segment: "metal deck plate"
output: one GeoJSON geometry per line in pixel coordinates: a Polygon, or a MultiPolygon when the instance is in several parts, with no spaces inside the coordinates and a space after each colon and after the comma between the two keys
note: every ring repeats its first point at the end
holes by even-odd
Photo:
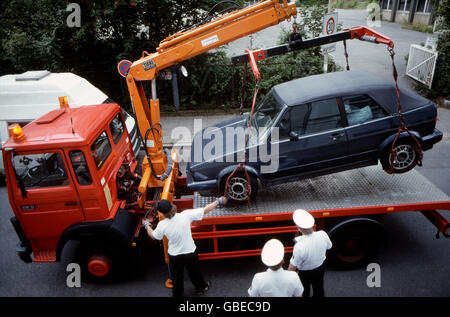
{"type": "MultiPolygon", "coordinates": [[[[308,210],[318,210],[405,204],[450,201],[450,197],[439,189],[418,172],[413,170],[403,174],[396,174],[390,175],[383,171],[379,165],[346,171],[291,183],[282,184],[259,190],[257,198],[249,207],[245,204],[238,206],[234,206],[218,208],[209,213],[205,217],[272,213],[283,212],[290,212],[300,208],[308,210]]],[[[194,200],[194,208],[203,207],[217,198],[212,196],[205,197],[195,193],[194,200]]]]}

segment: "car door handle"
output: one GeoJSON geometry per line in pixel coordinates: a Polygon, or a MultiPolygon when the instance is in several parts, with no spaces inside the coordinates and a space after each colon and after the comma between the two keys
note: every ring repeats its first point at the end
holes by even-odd
{"type": "Polygon", "coordinates": [[[344,133],[335,133],[331,135],[330,134],[329,138],[335,141],[339,138],[344,136],[344,133]]]}
{"type": "Polygon", "coordinates": [[[75,206],[79,205],[79,202],[75,201],[71,201],[73,202],[67,202],[66,201],[65,206],[75,206]]]}

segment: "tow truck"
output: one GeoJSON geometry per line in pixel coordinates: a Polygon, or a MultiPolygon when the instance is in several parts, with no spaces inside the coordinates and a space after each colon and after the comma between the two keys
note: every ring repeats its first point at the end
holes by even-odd
{"type": "MultiPolygon", "coordinates": [[[[7,179],[8,197],[15,216],[10,219],[20,240],[15,250],[24,262],[58,262],[68,241],[78,241],[79,245],[73,259],[80,264],[83,272],[97,279],[107,279],[126,267],[128,260],[138,254],[139,247],[147,242],[145,232],[141,231],[141,220],[147,217],[155,227],[162,216],[154,208],[154,201],[167,198],[177,206],[178,211],[202,206],[216,198],[202,196],[188,189],[186,176],[182,175],[176,151],[166,155],[162,145],[163,133],[156,90],[157,73],[201,53],[295,16],[297,12],[295,5],[275,0],[266,0],[249,7],[229,13],[194,29],[172,35],[161,42],[155,53],[144,53],[140,59],[132,64],[126,79],[141,135],[144,141],[145,156],[139,173],[138,162],[133,153],[129,136],[118,104],[89,105],[71,109],[64,97],[60,97],[60,109],[52,111],[23,127],[12,124],[9,128],[11,136],[2,149],[7,179]],[[143,84],[150,81],[152,96],[148,104],[143,84]]],[[[309,210],[316,219],[316,229],[328,230],[334,245],[330,259],[344,267],[355,267],[370,259],[382,239],[382,217],[390,212],[420,211],[436,226],[439,232],[448,237],[449,222],[436,210],[450,210],[450,198],[415,171],[400,176],[386,175],[370,167],[274,187],[261,192],[254,203],[248,206],[225,206],[209,214],[192,225],[193,236],[198,246],[199,258],[205,260],[259,255],[263,244],[259,241],[273,235],[285,241],[287,253],[292,251],[293,238],[298,232],[292,221],[292,212],[299,207],[309,210]]],[[[390,39],[365,27],[357,27],[330,36],[299,42],[293,42],[265,52],[281,52],[348,39],[357,39],[393,45],[390,39]]],[[[264,51],[248,52],[247,57],[253,65],[264,51]]],[[[167,250],[166,240],[161,248],[167,250]]]]}

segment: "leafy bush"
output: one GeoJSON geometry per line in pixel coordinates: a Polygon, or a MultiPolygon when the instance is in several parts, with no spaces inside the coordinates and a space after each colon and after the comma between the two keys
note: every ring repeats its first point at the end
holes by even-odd
{"type": "Polygon", "coordinates": [[[450,0],[441,0],[439,7],[437,11],[437,16],[440,22],[437,52],[438,50],[438,57],[431,89],[421,84],[416,84],[415,87],[418,91],[427,97],[427,98],[437,100],[441,98],[450,99],[450,89],[449,85],[450,81],[450,0]]]}
{"type": "MultiPolygon", "coordinates": [[[[117,64],[121,59],[137,60],[144,51],[153,52],[164,38],[179,31],[204,23],[212,7],[221,0],[162,0],[158,1],[140,0],[99,0],[95,1],[81,0],[77,1],[81,8],[81,27],[69,28],[65,22],[69,14],[66,10],[69,0],[11,0],[0,2],[0,74],[19,73],[29,70],[46,69],[53,72],[72,72],[85,78],[125,108],[129,107],[130,100],[125,80],[117,73],[117,64]]],[[[240,101],[243,67],[233,67],[222,50],[203,54],[184,62],[189,72],[189,79],[179,78],[181,109],[198,108],[239,107],[240,101]]],[[[323,68],[319,48],[308,50],[267,59],[260,67],[263,78],[261,82],[261,95],[274,85],[291,79],[321,72],[323,68]]],[[[304,36],[316,36],[320,34],[324,6],[313,6],[300,10],[300,27],[304,29],[304,36]]],[[[163,110],[173,109],[171,81],[158,80],[158,94],[163,110]]],[[[253,94],[253,76],[249,67],[247,75],[246,107],[253,94]]],[[[221,3],[211,13],[212,17],[226,8],[221,3]]],[[[308,0],[315,5],[323,0],[308,0]]],[[[233,3],[242,5],[244,1],[238,0],[233,3]]],[[[149,92],[151,86],[146,84],[145,89],[149,92]]]]}

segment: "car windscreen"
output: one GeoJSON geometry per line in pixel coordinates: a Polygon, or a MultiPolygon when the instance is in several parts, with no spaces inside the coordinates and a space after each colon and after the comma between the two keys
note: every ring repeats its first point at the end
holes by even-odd
{"type": "Polygon", "coordinates": [[[265,133],[273,124],[275,120],[283,108],[283,105],[278,102],[273,94],[273,91],[270,91],[257,106],[255,109],[252,120],[252,127],[255,128],[258,133],[259,137],[262,137],[265,133]]]}

